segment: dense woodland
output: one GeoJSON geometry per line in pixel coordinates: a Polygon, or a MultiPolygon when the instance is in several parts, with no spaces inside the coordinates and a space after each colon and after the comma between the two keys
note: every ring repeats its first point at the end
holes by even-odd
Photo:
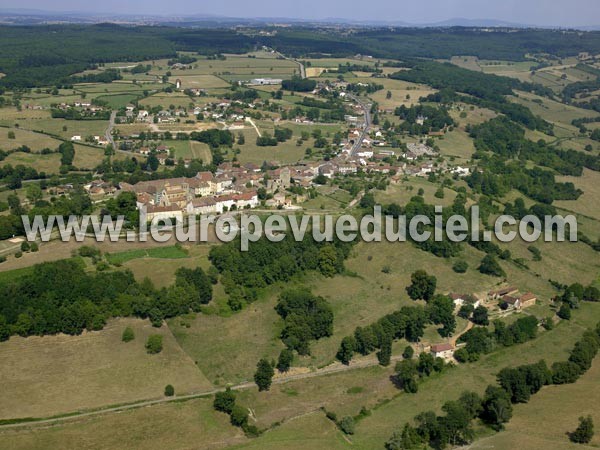
{"type": "MultiPolygon", "coordinates": [[[[31,273],[16,280],[0,284],[0,298],[4,299],[0,304],[0,340],[6,340],[10,335],[17,334],[23,336],[63,333],[75,335],[85,330],[101,330],[109,318],[120,316],[135,316],[150,319],[155,326],[160,326],[162,319],[200,310],[201,305],[208,303],[212,298],[212,284],[201,268],[191,269],[182,268],[177,271],[175,283],[170,287],[157,290],[147,278],[138,284],[130,271],[110,271],[87,274],[82,259],[71,259],[36,265],[31,273]]],[[[97,249],[83,247],[79,254],[95,258],[99,257],[97,249]]]]}
{"type": "Polygon", "coordinates": [[[210,29],[163,27],[125,27],[113,24],[84,25],[0,26],[0,71],[6,74],[0,83],[8,87],[29,87],[73,83],[72,75],[96,64],[113,61],[135,61],[177,57],[176,51],[190,51],[205,55],[225,53],[242,53],[266,45],[293,56],[350,56],[359,53],[381,58],[401,59],[418,57],[447,58],[458,54],[473,55],[485,59],[523,60],[526,54],[548,53],[560,56],[575,55],[584,50],[594,54],[600,53],[600,32],[567,32],[548,30],[523,30],[515,32],[484,32],[477,29],[458,28],[440,29],[368,29],[349,34],[316,28],[293,27],[271,36],[250,35],[231,29],[210,29]]]}

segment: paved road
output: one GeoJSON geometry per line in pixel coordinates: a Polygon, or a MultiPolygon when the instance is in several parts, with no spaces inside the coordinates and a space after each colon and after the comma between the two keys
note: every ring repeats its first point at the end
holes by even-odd
{"type": "Polygon", "coordinates": [[[112,131],[115,125],[116,111],[112,111],[110,116],[108,128],[107,129],[105,135],[106,140],[111,144],[114,150],[118,149],[117,148],[115,144],[115,142],[112,135],[112,131]]]}
{"type": "Polygon", "coordinates": [[[350,98],[354,100],[362,108],[364,117],[364,124],[363,129],[358,139],[354,144],[350,152],[349,156],[353,157],[360,151],[363,141],[368,134],[372,123],[371,120],[371,112],[370,114],[371,104],[367,103],[352,94],[347,94],[350,98]]]}
{"type": "Polygon", "coordinates": [[[305,66],[300,62],[293,58],[288,57],[279,52],[275,52],[278,56],[282,58],[293,62],[299,66],[300,72],[300,77],[304,79],[305,77],[306,79],[306,73],[305,66]]]}

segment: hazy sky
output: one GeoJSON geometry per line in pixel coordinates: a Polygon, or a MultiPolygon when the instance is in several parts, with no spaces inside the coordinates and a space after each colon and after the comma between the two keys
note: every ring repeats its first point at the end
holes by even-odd
{"type": "Polygon", "coordinates": [[[303,0],[299,1],[279,0],[178,0],[174,1],[156,0],[105,0],[94,2],[87,0],[2,0],[0,8],[25,8],[58,11],[79,11],[86,12],[187,15],[196,14],[213,14],[234,17],[281,17],[319,19],[334,17],[352,19],[379,20],[392,20],[416,23],[429,23],[458,17],[472,19],[495,19],[519,23],[541,25],[580,26],[600,24],[600,0],[401,0],[303,0]]]}

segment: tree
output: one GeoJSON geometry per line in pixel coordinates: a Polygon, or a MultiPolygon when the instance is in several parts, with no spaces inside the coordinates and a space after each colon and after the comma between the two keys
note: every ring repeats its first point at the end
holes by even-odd
{"type": "Polygon", "coordinates": [[[248,410],[240,405],[234,405],[230,415],[230,420],[232,425],[244,428],[248,422],[248,410]]]}
{"type": "Polygon", "coordinates": [[[452,269],[453,267],[454,272],[459,273],[465,273],[468,269],[468,263],[463,260],[459,260],[454,263],[452,269]]]}
{"type": "Polygon", "coordinates": [[[163,336],[155,334],[149,336],[146,342],[145,347],[148,354],[156,354],[161,352],[163,348],[163,336]]]}
{"type": "Polygon", "coordinates": [[[482,405],[483,409],[481,416],[482,420],[498,430],[503,429],[503,424],[509,422],[512,416],[512,406],[509,394],[503,389],[499,387],[490,385],[486,389],[482,405]]]}
{"type": "Polygon", "coordinates": [[[355,422],[352,416],[346,416],[341,419],[339,423],[339,427],[345,434],[350,435],[354,434],[355,428],[355,422]]]}
{"type": "Polygon", "coordinates": [[[431,353],[420,353],[418,360],[417,371],[423,376],[428,376],[434,371],[434,367],[435,359],[431,353]]]}
{"type": "Polygon", "coordinates": [[[337,253],[335,249],[332,245],[326,245],[320,249],[319,253],[318,260],[319,269],[322,274],[327,277],[333,277],[338,271],[338,258],[337,253]]]}
{"type": "Polygon", "coordinates": [[[291,366],[293,359],[293,351],[285,347],[280,353],[277,364],[277,369],[281,372],[287,372],[291,366]]]}
{"type": "Polygon", "coordinates": [[[72,165],[75,155],[75,150],[74,146],[72,142],[63,142],[58,149],[61,156],[61,164],[64,166],[68,166],[72,165]]]}
{"type": "Polygon", "coordinates": [[[565,320],[570,320],[571,318],[571,308],[567,303],[563,303],[557,313],[558,317],[565,320]]]}
{"type": "Polygon", "coordinates": [[[147,164],[148,168],[152,171],[156,171],[160,165],[160,163],[156,155],[154,154],[150,154],[147,159],[147,164]]]}
{"type": "Polygon", "coordinates": [[[34,183],[30,183],[27,187],[26,192],[26,196],[32,205],[35,205],[35,203],[42,199],[42,190],[39,184],[34,183]]]}
{"type": "Polygon", "coordinates": [[[419,450],[423,448],[423,439],[416,428],[407,423],[402,430],[402,432],[395,431],[391,438],[386,442],[385,446],[386,450],[419,450]]]}
{"type": "Polygon", "coordinates": [[[220,392],[216,393],[214,403],[213,401],[213,406],[215,410],[231,414],[233,409],[235,405],[236,397],[235,393],[228,387],[225,391],[220,392]]]}
{"type": "Polygon", "coordinates": [[[392,342],[391,338],[386,338],[381,344],[380,350],[376,354],[379,364],[383,366],[387,366],[390,364],[391,358],[392,346],[392,342]]]}
{"type": "Polygon", "coordinates": [[[212,290],[212,283],[209,277],[205,273],[202,268],[199,267],[192,269],[181,267],[175,272],[176,276],[176,284],[181,285],[189,284],[197,290],[198,294],[198,299],[201,304],[208,304],[212,298],[213,291],[212,290]]]}
{"type": "Polygon", "coordinates": [[[453,302],[449,297],[441,295],[435,295],[429,302],[427,306],[427,310],[430,321],[435,324],[440,324],[444,326],[438,330],[439,334],[443,337],[448,337],[455,331],[456,325],[456,320],[454,314],[454,306],[453,302]]]}
{"type": "Polygon", "coordinates": [[[130,327],[126,327],[123,332],[122,335],[122,341],[125,342],[129,342],[133,340],[134,340],[135,336],[133,329],[130,327]]]}
{"type": "Polygon", "coordinates": [[[257,365],[257,369],[254,375],[254,380],[258,387],[260,392],[261,391],[269,390],[272,383],[272,379],[274,375],[274,371],[269,361],[263,358],[259,361],[257,365]]]}
{"type": "Polygon", "coordinates": [[[505,277],[506,274],[497,261],[491,254],[487,254],[482,260],[479,267],[479,271],[483,274],[499,277],[505,277]]]}
{"type": "Polygon", "coordinates": [[[594,435],[594,426],[592,417],[588,415],[587,417],[579,417],[579,425],[575,431],[569,433],[569,438],[572,442],[582,444],[586,444],[590,442],[594,435]]]}
{"type": "Polygon", "coordinates": [[[405,348],[402,355],[404,359],[410,359],[412,358],[414,354],[414,350],[412,346],[409,345],[405,347],[405,348]]]}
{"type": "Polygon", "coordinates": [[[418,376],[417,366],[415,361],[411,359],[406,359],[397,363],[396,368],[396,378],[400,386],[408,393],[416,393],[418,390],[417,376],[418,376]]]}
{"type": "Polygon", "coordinates": [[[418,270],[411,275],[411,284],[406,289],[410,298],[414,300],[422,299],[427,301],[432,298],[436,288],[437,281],[436,277],[432,275],[428,275],[426,271],[422,270],[418,270]]]}
{"type": "Polygon", "coordinates": [[[474,308],[473,304],[469,303],[466,303],[461,306],[458,313],[458,316],[464,319],[469,319],[474,311],[475,308],[474,308]]]}
{"type": "Polygon", "coordinates": [[[472,320],[474,324],[485,326],[489,325],[488,310],[487,308],[482,305],[481,305],[474,309],[472,317],[472,320]]]}
{"type": "Polygon", "coordinates": [[[355,338],[352,336],[347,336],[342,339],[339,349],[335,357],[343,363],[343,364],[348,365],[352,358],[355,350],[356,342],[355,338]]]}
{"type": "Polygon", "coordinates": [[[168,384],[169,385],[165,386],[164,395],[168,397],[173,396],[175,393],[174,387],[172,385],[168,384]]]}

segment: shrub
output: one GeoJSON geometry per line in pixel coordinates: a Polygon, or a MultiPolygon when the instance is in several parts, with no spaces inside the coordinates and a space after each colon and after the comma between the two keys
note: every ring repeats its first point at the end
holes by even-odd
{"type": "Polygon", "coordinates": [[[248,413],[247,409],[239,405],[234,405],[234,406],[231,412],[230,419],[232,425],[240,427],[246,427],[248,420],[248,413]]]}
{"type": "Polygon", "coordinates": [[[213,408],[218,411],[224,412],[228,414],[231,414],[235,405],[236,397],[234,392],[228,387],[225,391],[219,392],[215,395],[215,399],[213,403],[213,408]]]}
{"type": "Polygon", "coordinates": [[[163,336],[155,334],[149,336],[145,345],[148,354],[156,354],[161,352],[163,348],[163,336]]]}
{"type": "Polygon", "coordinates": [[[122,341],[125,342],[129,342],[133,340],[134,340],[135,336],[133,329],[130,327],[126,327],[123,332],[122,335],[122,341]]]}
{"type": "Polygon", "coordinates": [[[354,434],[355,428],[355,424],[354,419],[350,416],[345,416],[339,423],[339,428],[346,434],[350,435],[354,434]]]}
{"type": "Polygon", "coordinates": [[[565,303],[564,302],[557,313],[557,314],[560,318],[566,320],[570,320],[571,318],[571,309],[569,305],[565,303]]]}
{"type": "Polygon", "coordinates": [[[265,359],[261,359],[258,363],[256,372],[254,376],[255,383],[256,383],[260,391],[270,390],[269,389],[271,385],[274,374],[273,368],[269,362],[265,359]]]}
{"type": "Polygon", "coordinates": [[[459,273],[465,273],[468,269],[468,263],[463,260],[459,260],[454,263],[453,267],[454,272],[459,273]]]}
{"type": "Polygon", "coordinates": [[[20,258],[24,255],[23,254],[21,251],[17,251],[19,252],[16,252],[14,256],[16,257],[14,258],[20,258]]]}
{"type": "Polygon", "coordinates": [[[577,429],[573,432],[569,433],[569,439],[575,443],[586,444],[590,442],[594,435],[594,427],[593,420],[591,416],[581,417],[579,419],[580,423],[577,429]]]}
{"type": "Polygon", "coordinates": [[[37,252],[39,249],[39,247],[37,243],[34,242],[30,244],[30,251],[33,252],[37,252]]]}
{"type": "Polygon", "coordinates": [[[174,395],[175,393],[174,387],[172,385],[168,384],[169,385],[165,386],[164,393],[164,395],[169,397],[174,395]]]}

